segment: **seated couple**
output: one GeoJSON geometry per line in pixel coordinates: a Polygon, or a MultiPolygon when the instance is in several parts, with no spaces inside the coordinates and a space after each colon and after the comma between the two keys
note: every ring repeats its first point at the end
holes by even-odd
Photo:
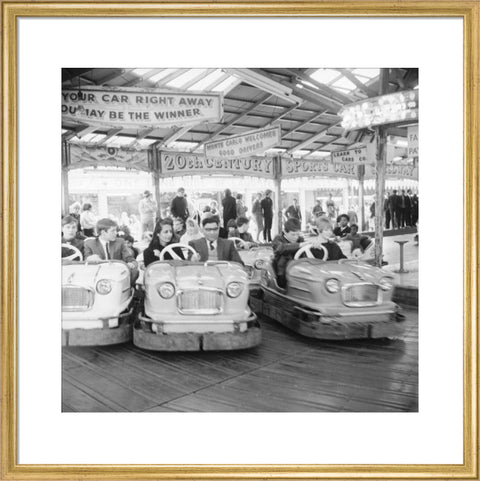
{"type": "Polygon", "coordinates": [[[230,219],[227,224],[228,232],[228,237],[234,237],[242,239],[246,243],[238,248],[245,249],[249,249],[258,245],[258,244],[254,242],[252,235],[248,232],[249,224],[249,218],[241,216],[236,219],[230,219]]]}
{"type": "Polygon", "coordinates": [[[326,218],[318,218],[316,222],[318,230],[318,236],[310,242],[305,242],[301,235],[301,229],[300,220],[293,218],[289,218],[284,225],[284,230],[282,234],[276,236],[272,244],[274,254],[274,258],[272,264],[277,276],[277,283],[281,288],[286,288],[286,269],[287,265],[294,257],[297,251],[302,247],[306,245],[312,245],[311,251],[314,256],[320,258],[323,256],[323,246],[328,251],[328,260],[336,260],[346,258],[337,244],[331,241],[333,237],[333,233],[330,221],[326,218]]]}
{"type": "MultiPolygon", "coordinates": [[[[216,261],[232,261],[244,264],[236,250],[233,242],[219,237],[220,227],[220,221],[217,215],[202,219],[202,232],[205,237],[190,241],[189,245],[198,253],[189,259],[195,262],[216,261]]],[[[173,232],[173,222],[167,218],[158,223],[154,233],[152,241],[143,254],[145,266],[159,260],[162,250],[168,246],[180,242],[173,232]]],[[[180,259],[185,259],[182,249],[179,246],[172,249],[180,259]]],[[[167,251],[165,254],[165,260],[172,260],[173,258],[167,251]]]]}

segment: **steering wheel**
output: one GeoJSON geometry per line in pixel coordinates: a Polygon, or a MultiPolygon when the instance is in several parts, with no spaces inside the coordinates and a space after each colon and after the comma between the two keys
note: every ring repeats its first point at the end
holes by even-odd
{"type": "MultiPolygon", "coordinates": [[[[315,258],[315,257],[311,251],[314,245],[308,244],[302,247],[295,253],[294,260],[298,260],[303,254],[305,254],[307,258],[315,258]]],[[[321,245],[320,247],[323,251],[324,252],[324,256],[322,260],[327,261],[328,259],[328,252],[325,246],[321,245]]]]}
{"type": "Polygon", "coordinates": [[[64,260],[74,260],[77,256],[79,259],[79,261],[83,261],[83,256],[80,250],[74,246],[70,244],[66,243],[62,243],[61,246],[63,248],[67,248],[73,252],[74,253],[70,255],[62,258],[64,260]]]}
{"type": "Polygon", "coordinates": [[[247,244],[244,240],[238,237],[229,237],[228,240],[234,241],[235,247],[237,247],[237,243],[239,243],[241,249],[245,249],[247,244]]]}
{"type": "Polygon", "coordinates": [[[192,252],[193,255],[196,255],[197,253],[194,248],[189,245],[185,244],[178,243],[175,243],[168,245],[161,251],[160,256],[160,260],[163,261],[166,253],[170,254],[170,255],[173,259],[174,260],[184,260],[173,251],[174,248],[179,248],[186,249],[192,252]]]}

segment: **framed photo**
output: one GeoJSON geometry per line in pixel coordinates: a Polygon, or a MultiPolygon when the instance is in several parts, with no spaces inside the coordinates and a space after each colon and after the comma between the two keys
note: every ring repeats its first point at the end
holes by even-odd
{"type": "MultiPolygon", "coordinates": [[[[478,478],[478,228],[479,4],[475,2],[247,2],[48,3],[49,2],[2,2],[3,75],[2,140],[2,422],[1,465],[2,479],[472,479],[478,478]],[[70,123],[61,120],[61,108],[69,108],[61,94],[76,89],[91,93],[103,85],[95,70],[110,74],[130,66],[142,71],[223,69],[224,77],[249,69],[251,86],[263,68],[311,73],[317,69],[345,71],[357,87],[362,84],[352,73],[355,69],[416,71],[418,76],[416,99],[420,98],[418,144],[422,240],[418,249],[419,278],[418,341],[412,372],[390,372],[375,401],[385,406],[389,386],[407,401],[398,409],[316,409],[239,409],[232,413],[191,409],[131,408],[115,402],[115,388],[103,383],[98,360],[121,364],[114,351],[89,350],[62,358],[60,327],[62,315],[62,275],[55,230],[64,198],[66,177],[59,167],[67,158],[59,133],[69,135],[70,123]],[[93,409],[76,409],[61,400],[66,371],[72,388],[87,367],[93,372],[96,388],[81,391],[83,406],[95,400],[93,409]],[[110,409],[99,409],[103,389],[111,389],[110,409]],[[79,71],[86,72],[82,86],[73,83],[79,71]]],[[[191,133],[186,142],[203,142],[211,155],[229,155],[206,122],[205,141],[191,133]]],[[[338,375],[340,344],[333,344],[322,352],[333,383],[338,375]]],[[[252,123],[277,146],[281,128],[252,123]]],[[[274,175],[266,164],[254,180],[268,190],[274,175]]],[[[336,148],[335,160],[341,162],[342,156],[360,163],[363,149],[351,155],[336,148]]],[[[276,103],[265,105],[264,119],[279,119],[276,103]]],[[[345,370],[354,377],[353,362],[366,364],[365,347],[345,370]]],[[[277,401],[275,391],[265,395],[257,383],[257,399],[277,401]]],[[[293,363],[291,368],[307,371],[311,357],[293,363]]],[[[125,77],[120,86],[134,96],[133,79],[125,77]]],[[[144,400],[143,387],[130,379],[131,391],[144,400]]],[[[359,384],[345,385],[345,407],[359,384]]],[[[73,147],[87,170],[81,142],[73,147]]],[[[186,367],[177,385],[196,375],[186,367]]],[[[229,133],[236,142],[244,142],[245,131],[229,133]]],[[[291,397],[304,403],[305,389],[296,395],[294,382],[291,397]]],[[[192,190],[202,163],[192,166],[192,190]]],[[[307,347],[317,354],[325,345],[310,343],[307,347]]],[[[214,354],[215,362],[227,364],[233,360],[214,354]]],[[[138,147],[133,160],[142,162],[143,151],[138,147]]],[[[159,160],[168,168],[169,157],[159,153],[159,160]]],[[[147,371],[138,363],[134,370],[139,376],[147,371]]],[[[219,115],[220,104],[204,115],[219,115]]],[[[149,135],[137,132],[137,144],[149,135]]],[[[187,366],[205,359],[188,358],[187,366]]],[[[164,359],[172,366],[181,357],[164,359]]],[[[271,376],[284,376],[272,366],[271,376]]],[[[337,95],[349,95],[338,85],[337,95]]],[[[200,70],[187,81],[201,78],[200,70]]],[[[172,133],[181,140],[181,129],[172,133]]],[[[214,391],[220,397],[224,385],[214,391]]]]}

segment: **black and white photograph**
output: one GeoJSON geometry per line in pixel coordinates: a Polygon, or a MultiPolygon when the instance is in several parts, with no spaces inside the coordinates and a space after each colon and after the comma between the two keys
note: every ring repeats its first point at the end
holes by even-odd
{"type": "Polygon", "coordinates": [[[343,66],[299,68],[136,68],[63,68],[61,90],[61,272],[62,412],[137,412],[290,412],[415,413],[419,411],[418,327],[419,229],[419,68],[367,68],[343,66]]]}

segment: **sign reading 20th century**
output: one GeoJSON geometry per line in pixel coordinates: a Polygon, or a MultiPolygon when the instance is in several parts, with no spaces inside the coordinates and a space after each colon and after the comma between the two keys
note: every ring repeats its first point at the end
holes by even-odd
{"type": "Polygon", "coordinates": [[[116,127],[134,128],[143,127],[161,127],[193,125],[206,121],[219,122],[223,115],[223,105],[222,94],[213,92],[202,94],[153,89],[122,89],[94,87],[82,87],[81,90],[62,90],[62,116],[67,119],[89,124],[116,127]]]}

